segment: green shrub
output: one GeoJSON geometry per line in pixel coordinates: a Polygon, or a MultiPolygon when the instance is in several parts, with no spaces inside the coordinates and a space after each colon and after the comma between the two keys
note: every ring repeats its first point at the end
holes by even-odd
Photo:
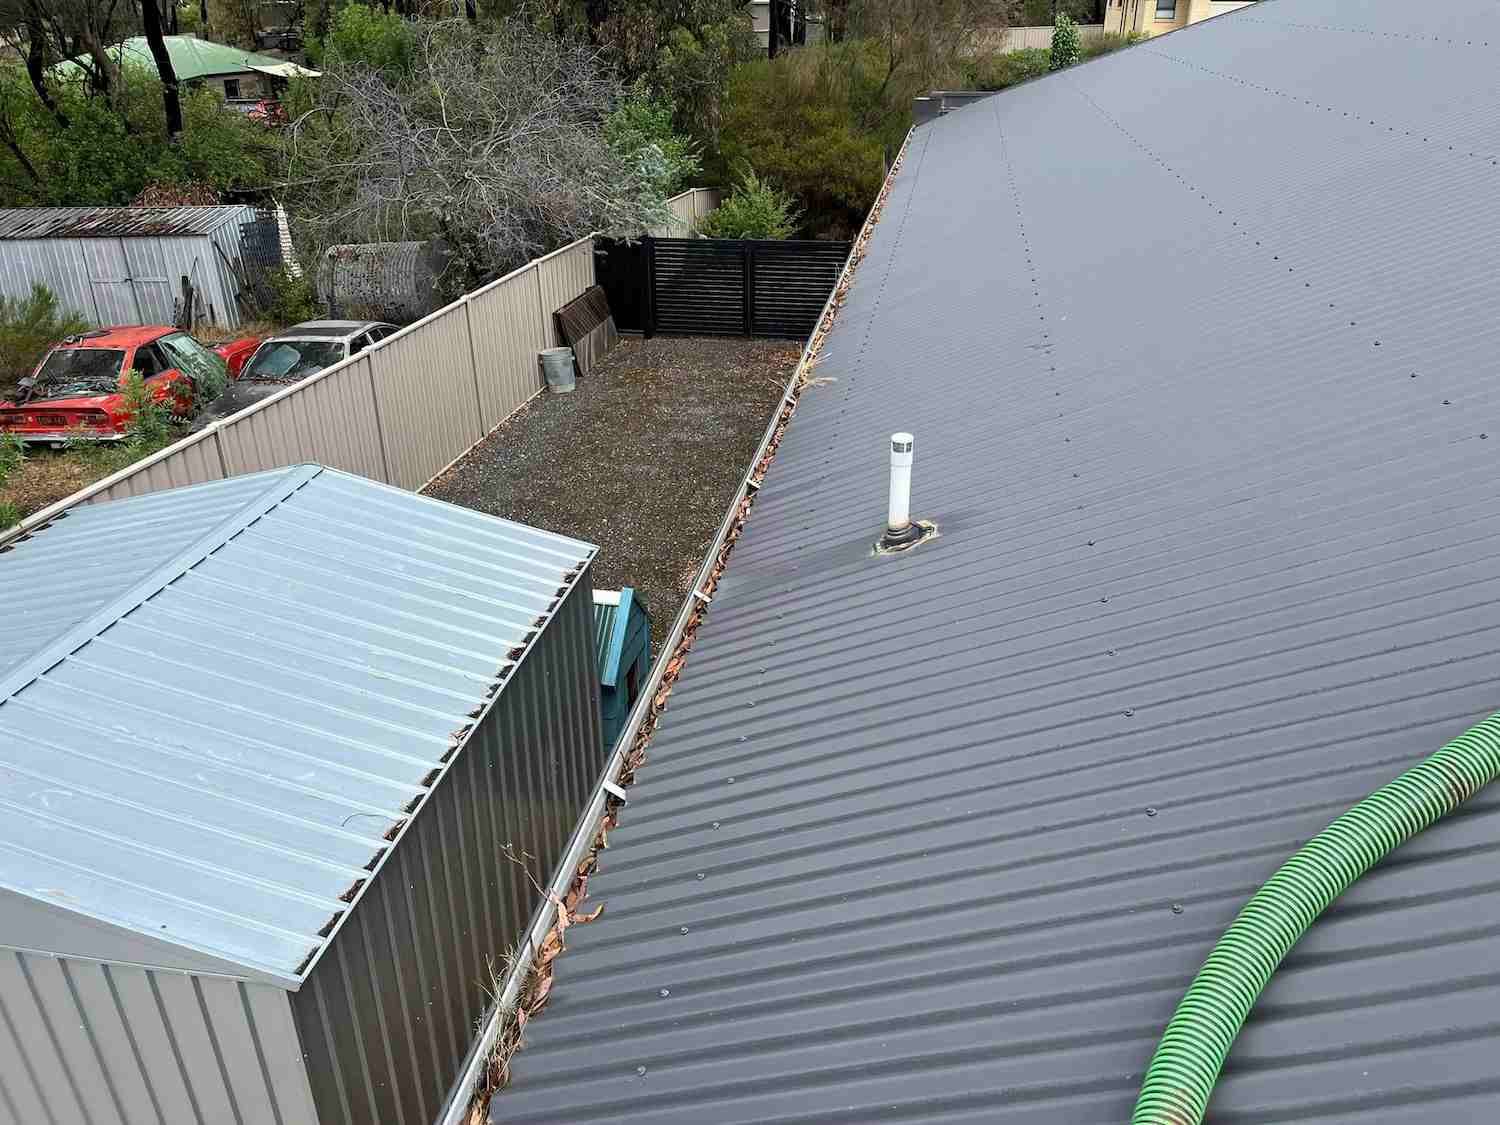
{"type": "Polygon", "coordinates": [[[1047,48],[1027,48],[983,57],[975,63],[968,83],[975,89],[989,91],[1004,89],[1049,72],[1051,53],[1047,48]]]}
{"type": "Polygon", "coordinates": [[[276,133],[241,114],[225,110],[221,96],[205,87],[183,93],[184,132],[175,144],[166,137],[160,82],[152,72],[130,64],[123,69],[115,102],[85,95],[80,77],[53,82],[51,91],[69,123],[65,126],[42,105],[20,67],[0,67],[0,116],[7,128],[6,144],[0,147],[0,205],[128,205],[148,184],[208,184],[218,191],[267,187],[275,159],[276,133]]]}
{"type": "Polygon", "coordinates": [[[1081,48],[1080,37],[1077,26],[1073,19],[1063,11],[1057,16],[1052,37],[1050,54],[1049,69],[1054,71],[1064,69],[1077,63],[1081,56],[1081,48]]]}
{"type": "Polygon", "coordinates": [[[271,302],[265,311],[266,318],[283,326],[320,318],[324,313],[310,276],[305,272],[296,278],[284,269],[271,272],[266,278],[272,294],[271,302]]]}
{"type": "Polygon", "coordinates": [[[1127,35],[1111,34],[1096,38],[1090,41],[1083,46],[1081,54],[1084,60],[1095,58],[1112,52],[1141,41],[1148,37],[1142,33],[1132,32],[1127,35]]]}
{"type": "Polygon", "coordinates": [[[49,346],[61,337],[86,331],[90,324],[80,316],[63,309],[54,294],[43,285],[35,284],[26,298],[0,298],[0,387],[12,383],[33,370],[49,346]]]}
{"type": "Polygon", "coordinates": [[[605,140],[616,153],[634,162],[641,170],[644,177],[661,196],[669,197],[686,188],[701,169],[702,162],[698,146],[687,136],[673,129],[673,106],[669,101],[650,92],[642,81],[637,81],[605,121],[605,140]]]}
{"type": "Polygon", "coordinates": [[[153,388],[147,386],[140,372],[131,369],[127,374],[122,386],[123,404],[129,418],[126,434],[126,444],[138,448],[157,448],[170,442],[173,436],[172,413],[168,405],[154,398],[153,388]]]}
{"type": "Polygon", "coordinates": [[[723,120],[720,180],[731,178],[724,172],[746,166],[794,196],[802,210],[802,228],[811,236],[852,237],[879,190],[885,174],[887,152],[894,154],[910,122],[910,96],[897,114],[888,114],[884,107],[896,95],[881,86],[878,50],[863,43],[842,43],[829,47],[785,52],[776,59],[753,62],[737,68],[730,81],[723,120]]]}
{"type": "MultiPolygon", "coordinates": [[[[4,486],[9,478],[21,465],[25,459],[25,447],[23,442],[13,434],[0,432],[0,487],[4,486]]],[[[12,502],[0,499],[0,531],[4,531],[21,520],[21,510],[12,502]]]]}
{"type": "Polygon", "coordinates": [[[351,3],[338,10],[325,37],[308,39],[305,53],[313,66],[322,67],[335,59],[348,63],[361,63],[375,70],[392,75],[408,72],[413,64],[414,34],[411,22],[391,10],[381,11],[361,3],[351,3]]]}
{"type": "Polygon", "coordinates": [[[793,196],[779,190],[748,167],[743,167],[730,196],[699,223],[700,232],[713,238],[785,240],[791,237],[797,228],[798,214],[793,196]]]}

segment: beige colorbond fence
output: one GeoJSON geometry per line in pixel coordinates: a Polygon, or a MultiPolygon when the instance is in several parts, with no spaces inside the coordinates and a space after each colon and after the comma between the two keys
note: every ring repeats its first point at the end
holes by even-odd
{"type": "Polygon", "coordinates": [[[693,188],[669,199],[667,203],[672,216],[668,223],[649,232],[653,237],[694,237],[696,222],[718,208],[722,194],[716,189],[693,188]]]}
{"type": "MultiPolygon", "coordinates": [[[[1015,27],[997,30],[982,30],[977,34],[974,49],[978,51],[1008,51],[1038,48],[1049,49],[1054,28],[1049,25],[1026,27],[1015,27]]],[[[1078,26],[1081,41],[1086,43],[1103,37],[1106,31],[1103,24],[1086,24],[1078,26]]]]}
{"type": "MultiPolygon", "coordinates": [[[[109,500],[312,461],[408,489],[420,488],[543,387],[536,354],[544,347],[560,345],[552,312],[594,284],[593,238],[588,236],[535,261],[390,336],[381,343],[82,490],[32,516],[0,537],[3,544],[77,504],[109,500]]],[[[579,348],[579,368],[586,372],[605,351],[602,332],[579,348]]]]}

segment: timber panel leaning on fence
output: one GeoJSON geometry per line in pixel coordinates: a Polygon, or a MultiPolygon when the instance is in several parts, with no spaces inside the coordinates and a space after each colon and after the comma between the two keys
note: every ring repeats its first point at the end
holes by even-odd
{"type": "MultiPolygon", "coordinates": [[[[0,536],[0,546],[77,504],[108,500],[312,461],[409,489],[419,489],[542,387],[537,351],[556,344],[553,311],[594,284],[593,238],[574,242],[401,330],[376,346],[130,466],[33,515],[0,536]]],[[[578,368],[584,373],[599,359],[598,348],[582,348],[578,368]]]]}

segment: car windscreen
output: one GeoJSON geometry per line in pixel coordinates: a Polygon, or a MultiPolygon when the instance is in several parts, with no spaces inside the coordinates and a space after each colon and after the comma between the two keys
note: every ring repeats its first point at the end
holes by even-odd
{"type": "Polygon", "coordinates": [[[340,341],[306,340],[273,340],[262,344],[240,375],[242,379],[281,379],[309,375],[344,359],[344,343],[340,341]]]}
{"type": "Polygon", "coordinates": [[[221,395],[228,381],[228,368],[223,358],[184,333],[176,333],[160,339],[157,343],[171,365],[192,379],[199,402],[211,401],[221,395]]]}
{"type": "Polygon", "coordinates": [[[61,347],[53,350],[46,358],[36,376],[33,398],[85,397],[118,393],[125,353],[122,349],[61,347]]]}

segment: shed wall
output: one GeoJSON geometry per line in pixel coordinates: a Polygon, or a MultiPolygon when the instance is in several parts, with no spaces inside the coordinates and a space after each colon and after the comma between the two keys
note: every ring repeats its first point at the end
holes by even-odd
{"type": "Polygon", "coordinates": [[[321,1125],[362,1125],[372,1121],[425,1125],[436,1117],[463,1064],[476,1024],[488,1005],[494,967],[517,942],[540,900],[536,887],[547,882],[591,793],[603,760],[597,678],[594,666],[592,591],[587,573],[579,579],[501,691],[500,698],[450,766],[291,1003],[321,1125]]]}
{"type": "Polygon", "coordinates": [[[23,239],[0,239],[0,295],[24,298],[35,283],[47,286],[67,310],[75,311],[97,327],[122,324],[172,324],[182,276],[190,277],[205,308],[200,319],[231,327],[239,325],[238,285],[223,257],[238,260],[240,253],[240,223],[254,220],[254,209],[245,207],[241,216],[225,222],[210,234],[162,236],[23,239]]]}
{"type": "Polygon", "coordinates": [[[24,952],[0,951],[0,1121],[6,1125],[87,1122],[91,1125],[212,1125],[221,1121],[247,1125],[287,1125],[314,1120],[310,1089],[298,1053],[288,994],[273,986],[24,952]]]}

